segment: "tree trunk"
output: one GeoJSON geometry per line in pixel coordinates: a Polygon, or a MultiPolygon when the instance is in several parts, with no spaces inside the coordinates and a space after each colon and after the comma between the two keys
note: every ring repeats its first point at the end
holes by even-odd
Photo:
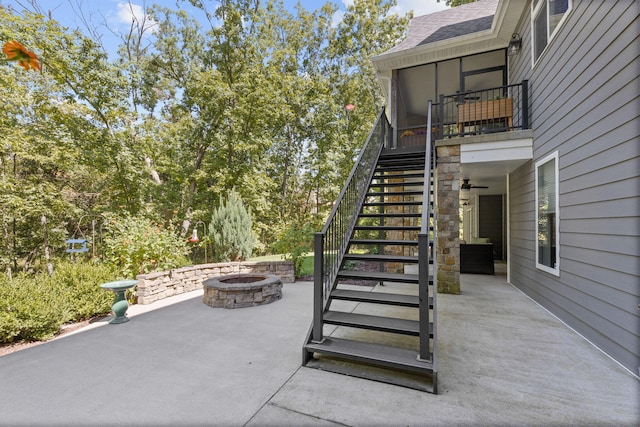
{"type": "Polygon", "coordinates": [[[47,220],[45,215],[41,215],[41,223],[43,227],[44,231],[44,254],[45,260],[47,267],[47,271],[49,276],[53,275],[54,269],[53,271],[53,266],[50,260],[50,255],[48,237],[47,220]]]}
{"type": "Polygon", "coordinates": [[[145,157],[145,162],[150,171],[150,174],[152,179],[156,184],[160,185],[162,184],[162,180],[160,178],[158,173],[152,166],[151,158],[147,157],[145,157]]]}

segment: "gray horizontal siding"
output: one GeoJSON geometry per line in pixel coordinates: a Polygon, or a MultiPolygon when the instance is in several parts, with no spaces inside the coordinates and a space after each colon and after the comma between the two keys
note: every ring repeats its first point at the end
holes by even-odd
{"type": "MultiPolygon", "coordinates": [[[[606,220],[610,218],[630,217],[638,219],[631,214],[637,206],[638,201],[634,198],[624,198],[620,199],[598,201],[590,203],[584,203],[576,205],[563,207],[562,212],[563,219],[598,219],[602,218],[606,220]],[[607,215],[603,215],[604,211],[607,215]]],[[[611,227],[615,227],[612,222],[611,227]]]]}
{"type": "Polygon", "coordinates": [[[608,146],[604,144],[592,144],[602,146],[602,150],[595,154],[572,161],[568,159],[569,155],[562,158],[568,164],[562,170],[563,174],[564,190],[568,192],[581,187],[586,179],[592,182],[606,182],[614,178],[618,180],[623,180],[635,177],[634,164],[637,160],[637,140],[630,139],[614,146],[608,146]]]}
{"type": "Polygon", "coordinates": [[[534,134],[534,160],[510,174],[510,259],[511,282],[636,374],[640,366],[640,243],[640,118],[638,113],[640,80],[638,74],[640,63],[638,54],[639,30],[637,3],[630,0],[608,1],[573,1],[573,10],[536,65],[532,67],[528,51],[531,39],[529,7],[517,30],[523,37],[523,51],[519,56],[510,58],[510,81],[530,80],[530,120],[534,134]],[[559,154],[560,200],[560,278],[535,268],[535,201],[534,162],[557,150],[559,154]]]}
{"type": "MultiPolygon", "coordinates": [[[[582,188],[569,192],[564,192],[560,190],[561,201],[560,207],[566,206],[570,206],[578,204],[586,204],[600,201],[613,200],[629,197],[635,186],[637,187],[638,178],[630,178],[619,181],[611,182],[606,182],[588,187],[586,182],[582,188]]],[[[639,162],[636,159],[634,162],[637,170],[639,162]]],[[[601,213],[605,217],[608,209],[606,209],[601,213]]],[[[561,183],[562,181],[562,170],[561,172],[561,183]]],[[[615,179],[617,177],[611,176],[615,179]]]]}
{"type": "MultiPolygon", "coordinates": [[[[611,216],[607,218],[586,218],[582,217],[575,219],[568,218],[563,211],[563,219],[561,232],[568,234],[571,233],[578,233],[586,235],[597,235],[606,232],[607,234],[615,237],[620,236],[624,236],[628,237],[633,236],[637,238],[639,230],[638,218],[626,216],[620,217],[623,212],[612,212],[611,216]],[[617,218],[613,222],[611,218],[617,218]]],[[[633,246],[631,246],[630,251],[633,250],[633,246]]]]}

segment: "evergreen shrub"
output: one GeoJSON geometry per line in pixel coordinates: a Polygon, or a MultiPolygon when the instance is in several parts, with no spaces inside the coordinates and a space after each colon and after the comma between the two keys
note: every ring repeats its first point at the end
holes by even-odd
{"type": "Polygon", "coordinates": [[[255,243],[255,239],[252,229],[252,222],[251,211],[246,209],[239,194],[233,189],[229,194],[226,201],[222,198],[218,207],[213,209],[209,230],[209,234],[213,245],[214,253],[214,259],[219,262],[245,260],[251,256],[255,243]]]}

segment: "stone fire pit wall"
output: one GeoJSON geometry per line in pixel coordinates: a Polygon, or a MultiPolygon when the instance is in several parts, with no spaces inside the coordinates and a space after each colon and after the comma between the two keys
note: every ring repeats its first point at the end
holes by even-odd
{"type": "Polygon", "coordinates": [[[232,262],[208,264],[203,264],[147,274],[139,275],[135,278],[139,281],[136,290],[137,304],[149,304],[158,300],[199,289],[202,289],[204,280],[225,275],[233,274],[264,273],[279,276],[283,283],[293,283],[295,279],[293,262],[289,260],[281,261],[247,262],[232,262]]]}

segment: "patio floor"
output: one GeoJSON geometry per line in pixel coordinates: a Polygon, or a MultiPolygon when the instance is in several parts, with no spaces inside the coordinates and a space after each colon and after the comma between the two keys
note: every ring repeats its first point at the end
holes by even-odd
{"type": "Polygon", "coordinates": [[[462,275],[462,295],[438,295],[439,395],[434,395],[400,387],[301,367],[301,347],[311,321],[312,284],[304,281],[285,285],[281,301],[267,305],[233,310],[215,309],[202,303],[201,291],[149,305],[130,307],[131,322],[115,325],[99,322],[76,334],[0,357],[0,425],[279,425],[355,425],[372,426],[399,425],[637,425],[639,418],[639,380],[510,285],[501,274],[494,276],[462,275]]]}

